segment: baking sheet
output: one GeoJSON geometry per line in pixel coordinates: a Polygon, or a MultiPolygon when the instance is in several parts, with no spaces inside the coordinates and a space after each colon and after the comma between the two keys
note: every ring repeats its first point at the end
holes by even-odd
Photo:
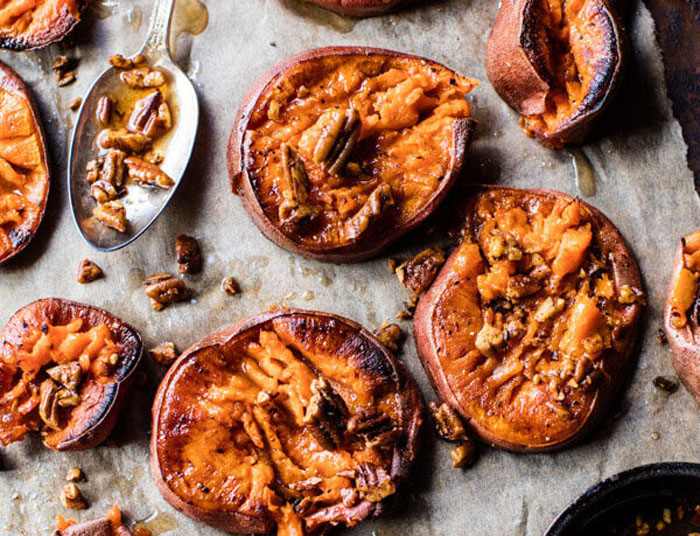
{"type": "MultiPolygon", "coordinates": [[[[204,34],[179,38],[177,56],[196,84],[201,104],[201,126],[193,160],[175,198],[151,230],[126,249],[110,254],[97,253],[81,240],[69,213],[64,182],[68,135],[75,114],[67,109],[71,98],[83,94],[114,52],[135,52],[145,34],[150,2],[142,0],[108,0],[90,10],[68,53],[81,57],[76,84],[58,90],[49,67],[60,47],[32,54],[0,53],[0,58],[16,69],[33,88],[50,139],[54,176],[47,215],[34,242],[14,261],[0,269],[0,322],[4,323],[16,309],[39,297],[58,296],[102,306],[140,329],[148,348],[169,339],[182,349],[202,336],[279,303],[339,313],[374,329],[401,309],[406,294],[387,269],[387,256],[406,256],[432,242],[429,234],[419,230],[376,260],[340,267],[306,260],[275,247],[261,236],[229,189],[223,154],[237,105],[250,82],[278,60],[309,47],[350,44],[381,46],[431,57],[484,82],[469,96],[479,123],[464,180],[485,180],[523,187],[545,187],[576,194],[569,153],[544,149],[521,133],[514,113],[497,97],[485,78],[483,48],[498,5],[492,0],[427,0],[415,9],[368,20],[348,20],[286,0],[206,0],[211,20],[204,34]],[[154,314],[141,287],[144,277],[159,271],[175,271],[174,237],[182,231],[199,237],[206,261],[202,274],[187,278],[195,297],[191,301],[154,314]],[[78,262],[87,256],[103,268],[107,277],[84,287],[75,281],[78,262]],[[234,276],[242,285],[242,295],[228,298],[218,286],[226,276],[234,276]]],[[[448,446],[428,433],[412,481],[393,514],[342,533],[360,535],[541,535],[556,513],[586,487],[620,470],[648,462],[700,459],[700,413],[685,389],[666,397],[651,386],[654,376],[673,374],[668,351],[654,341],[662,320],[662,304],[677,238],[700,226],[700,212],[685,157],[685,146],[664,90],[663,67],[647,9],[635,2],[628,20],[633,55],[622,96],[611,108],[596,136],[583,148],[597,175],[597,194],[588,200],[605,212],[626,236],[639,261],[649,296],[637,369],[620,403],[594,435],[578,446],[555,454],[517,455],[484,448],[476,465],[465,471],[451,469],[448,446]]],[[[146,358],[149,384],[138,388],[113,436],[113,443],[83,453],[56,453],[45,450],[37,436],[0,451],[0,535],[50,534],[56,513],[84,520],[101,515],[115,502],[134,520],[146,519],[154,534],[212,535],[221,534],[176,512],[162,500],[151,479],[147,459],[150,401],[161,371],[146,358]],[[90,480],[80,486],[92,507],[85,512],[71,512],[61,506],[58,495],[68,468],[81,466],[90,480]]],[[[428,401],[434,397],[409,336],[402,355],[428,401]]]]}

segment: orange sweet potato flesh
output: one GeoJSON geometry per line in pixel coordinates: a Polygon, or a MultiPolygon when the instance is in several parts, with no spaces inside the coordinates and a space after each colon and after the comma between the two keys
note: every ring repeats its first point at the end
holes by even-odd
{"type": "Polygon", "coordinates": [[[26,86],[10,68],[0,62],[0,265],[20,252],[34,236],[44,215],[50,180],[46,147],[36,108],[26,86]]]}
{"type": "Polygon", "coordinates": [[[0,47],[15,50],[27,50],[45,47],[64,38],[80,20],[80,12],[86,4],[86,0],[4,0],[0,5],[0,47]]]}
{"type": "Polygon", "coordinates": [[[622,236],[608,219],[591,206],[560,193],[538,190],[521,190],[499,187],[481,187],[467,201],[463,242],[450,257],[430,289],[420,300],[414,318],[414,332],[419,355],[439,396],[459,412],[484,441],[504,449],[529,452],[551,450],[574,442],[598,420],[625,378],[630,364],[635,334],[642,307],[640,274],[622,236]]]}
{"type": "Polygon", "coordinates": [[[4,445],[23,440],[27,432],[41,431],[47,447],[58,451],[81,450],[93,447],[106,439],[114,426],[132,381],[132,375],[141,357],[142,345],[139,334],[127,324],[103,310],[87,305],[56,298],[50,298],[32,302],[15,313],[0,333],[0,444],[4,445]],[[42,417],[42,383],[55,379],[56,390],[67,389],[79,396],[75,404],[60,405],[52,418],[42,417]],[[58,366],[79,368],[79,379],[74,386],[64,380],[57,380],[48,373],[58,366]]]}
{"type": "Polygon", "coordinates": [[[673,355],[673,365],[683,383],[700,404],[700,318],[698,314],[698,278],[700,274],[700,230],[681,238],[676,254],[666,299],[664,319],[666,333],[673,355]]]}
{"type": "Polygon", "coordinates": [[[392,51],[362,47],[333,47],[309,51],[280,63],[256,82],[242,104],[229,144],[228,161],[234,192],[241,194],[244,206],[260,230],[276,244],[308,257],[335,262],[354,261],[372,256],[392,241],[420,224],[441,202],[460,173],[466,148],[475,125],[465,96],[477,83],[433,61],[392,51]],[[340,130],[338,152],[344,155],[336,170],[331,164],[339,160],[324,161],[318,154],[324,140],[334,139],[331,125],[350,114],[356,117],[353,141],[343,144],[348,132],[340,130]],[[288,180],[285,146],[297,154],[303,177],[301,191],[288,180]],[[339,148],[348,146],[348,153],[341,153],[339,148]]]}
{"type": "Polygon", "coordinates": [[[592,127],[595,120],[612,99],[620,81],[625,54],[624,35],[618,15],[609,0],[503,0],[487,44],[486,52],[488,76],[494,88],[504,101],[521,115],[521,125],[529,135],[536,136],[544,145],[555,147],[582,141],[592,127]]]}
{"type": "Polygon", "coordinates": [[[265,533],[277,528],[277,535],[321,534],[335,524],[353,525],[382,511],[384,501],[407,476],[416,454],[418,432],[422,423],[422,402],[414,383],[400,363],[369,333],[350,320],[324,313],[285,309],[258,315],[204,339],[184,352],[170,369],[159,388],[153,408],[152,463],[156,483],[167,501],[186,515],[230,532],[265,533]],[[343,403],[316,413],[319,381],[325,382],[324,394],[343,403]],[[351,423],[374,411],[376,419],[367,436],[351,423]],[[376,478],[365,478],[371,472],[376,478]]]}
{"type": "Polygon", "coordinates": [[[310,2],[343,15],[354,16],[370,16],[382,14],[394,10],[403,5],[410,3],[410,0],[306,0],[310,2]]]}

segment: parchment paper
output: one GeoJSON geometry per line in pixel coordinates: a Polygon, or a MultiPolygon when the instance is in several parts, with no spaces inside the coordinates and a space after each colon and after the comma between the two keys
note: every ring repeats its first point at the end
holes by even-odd
{"type": "MultiPolygon", "coordinates": [[[[171,339],[181,350],[206,334],[279,303],[340,313],[373,329],[394,317],[407,295],[387,269],[388,256],[408,256],[434,239],[420,230],[374,261],[340,267],[306,260],[273,246],[258,232],[230,191],[225,166],[225,146],[237,105],[249,83],[278,60],[309,47],[345,44],[375,45],[428,56],[485,82],[470,95],[479,124],[463,180],[496,182],[524,187],[546,187],[576,194],[568,152],[543,149],[519,130],[516,116],[496,95],[486,80],[483,49],[498,4],[493,0],[436,0],[398,14],[353,22],[281,0],[207,0],[211,20],[204,34],[179,39],[177,56],[195,81],[202,106],[201,127],[190,170],[168,209],[145,235],[124,250],[109,254],[97,253],[81,240],[69,213],[64,182],[68,133],[75,115],[66,108],[71,99],[84,93],[113,52],[135,52],[145,33],[150,6],[146,0],[118,0],[89,11],[69,53],[80,57],[77,83],[61,90],[56,87],[49,65],[60,48],[29,54],[0,53],[0,58],[16,69],[34,89],[49,136],[54,172],[49,208],[35,242],[14,261],[0,269],[0,322],[4,323],[15,310],[38,297],[60,296],[102,306],[141,330],[148,348],[171,339]],[[206,259],[203,274],[186,278],[195,295],[193,301],[153,313],[141,286],[144,275],[175,270],[173,239],[182,231],[199,237],[206,259]],[[103,268],[107,277],[84,287],[75,281],[78,262],[87,256],[103,268]],[[241,282],[242,295],[228,298],[218,285],[228,275],[241,282]],[[143,9],[143,24],[138,24],[139,9],[143,9]],[[112,14],[101,21],[95,13],[112,14]]],[[[671,262],[678,238],[700,226],[700,213],[678,123],[672,117],[663,82],[663,69],[648,11],[635,1],[628,23],[633,56],[622,93],[584,151],[596,171],[598,191],[589,201],[605,212],[624,233],[639,261],[649,298],[637,368],[625,394],[596,433],[578,446],[550,455],[515,455],[484,447],[477,465],[465,471],[451,469],[449,448],[430,432],[421,451],[413,480],[391,516],[340,532],[357,535],[541,535],[556,513],[588,486],[619,471],[644,463],[668,460],[700,460],[700,412],[684,389],[668,397],[652,387],[654,376],[673,374],[668,350],[655,342],[671,262]]],[[[115,432],[114,443],[81,453],[54,453],[42,447],[38,436],[0,451],[0,535],[50,534],[56,513],[83,519],[101,516],[116,502],[134,520],[149,518],[154,534],[211,535],[220,533],[177,513],[162,500],[151,480],[147,457],[151,396],[163,371],[145,358],[150,384],[137,390],[115,432]],[[86,512],[72,512],[62,508],[58,497],[68,468],[80,465],[90,480],[81,487],[92,507],[86,512]]],[[[408,336],[402,356],[428,400],[435,398],[408,336]]]]}

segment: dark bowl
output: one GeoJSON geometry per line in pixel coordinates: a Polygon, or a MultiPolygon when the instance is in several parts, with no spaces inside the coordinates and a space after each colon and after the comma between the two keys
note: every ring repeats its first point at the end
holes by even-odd
{"type": "Polygon", "coordinates": [[[685,535],[692,531],[700,531],[700,517],[692,509],[700,503],[700,464],[675,462],[670,462],[641,466],[615,475],[593,486],[573,501],[555,520],[546,531],[544,536],[605,536],[634,534],[623,529],[628,523],[635,523],[637,516],[652,527],[650,535],[656,534],[653,525],[662,519],[663,508],[669,508],[678,527],[667,527],[662,534],[669,536],[685,535]],[[682,520],[677,519],[679,505],[683,506],[685,514],[682,520]]]}

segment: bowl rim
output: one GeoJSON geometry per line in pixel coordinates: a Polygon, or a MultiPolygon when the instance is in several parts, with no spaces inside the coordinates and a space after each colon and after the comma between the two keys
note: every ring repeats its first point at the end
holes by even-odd
{"type": "Polygon", "coordinates": [[[593,485],[570,502],[557,516],[545,531],[544,536],[566,536],[568,530],[578,525],[581,515],[591,510],[603,500],[607,499],[612,494],[618,492],[622,489],[643,482],[657,478],[680,477],[696,478],[700,483],[700,463],[686,462],[676,462],[654,463],[635,467],[618,473],[604,480],[593,485]]]}

